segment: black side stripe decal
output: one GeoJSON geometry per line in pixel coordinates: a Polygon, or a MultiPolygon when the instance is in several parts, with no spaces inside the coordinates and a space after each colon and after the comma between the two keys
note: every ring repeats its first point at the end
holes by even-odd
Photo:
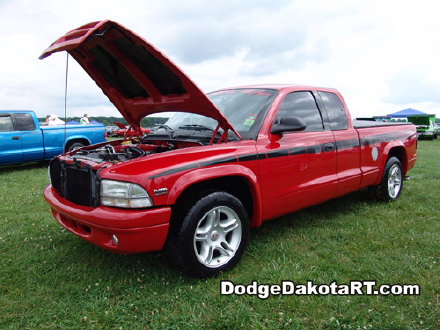
{"type": "Polygon", "coordinates": [[[336,146],[337,150],[351,149],[360,146],[360,143],[358,139],[353,139],[351,140],[344,140],[336,141],[336,146]]]}
{"type": "Polygon", "coordinates": [[[228,157],[214,160],[210,161],[204,161],[199,163],[200,167],[206,167],[216,165],[221,165],[221,164],[237,162],[237,157],[233,156],[232,157],[228,157]]]}
{"type": "Polygon", "coordinates": [[[156,178],[173,174],[183,171],[193,169],[199,168],[199,167],[198,163],[194,163],[188,165],[177,167],[173,169],[165,171],[156,175],[149,177],[149,179],[153,179],[156,178]]]}
{"type": "Polygon", "coordinates": [[[322,152],[322,145],[313,145],[315,146],[302,147],[298,147],[287,149],[276,150],[258,154],[249,154],[236,157],[235,156],[218,159],[210,161],[204,161],[178,167],[149,177],[149,179],[153,179],[177,173],[182,171],[199,168],[230,163],[251,161],[261,159],[281,157],[298,155],[303,154],[316,154],[322,152]]]}
{"type": "Polygon", "coordinates": [[[238,156],[238,161],[240,162],[247,161],[251,161],[259,159],[258,154],[250,154],[246,155],[238,156]]]}
{"type": "Polygon", "coordinates": [[[361,142],[360,140],[362,146],[367,146],[373,144],[379,143],[386,142],[393,140],[405,139],[411,136],[411,132],[404,133],[398,132],[392,132],[394,133],[390,133],[372,136],[361,138],[361,142]]]}
{"type": "Polygon", "coordinates": [[[289,151],[289,155],[298,155],[307,153],[307,151],[306,147],[296,147],[288,149],[289,151]]]}
{"type": "MultiPolygon", "coordinates": [[[[174,168],[152,176],[148,179],[153,179],[192,169],[201,168],[217,165],[240,162],[252,161],[261,159],[292,156],[304,154],[316,154],[327,151],[323,150],[324,143],[319,145],[314,145],[303,147],[297,147],[286,149],[280,149],[258,154],[257,153],[238,156],[230,156],[223,158],[210,161],[206,161],[198,162],[174,168]]],[[[411,134],[406,134],[395,132],[394,133],[390,133],[363,138],[360,141],[356,139],[344,140],[336,141],[336,149],[339,150],[350,149],[362,146],[367,146],[373,144],[399,139],[405,139],[411,134]]]]}
{"type": "Polygon", "coordinates": [[[288,149],[279,149],[277,150],[271,151],[266,153],[268,158],[273,158],[287,156],[289,155],[289,153],[288,149]]]}

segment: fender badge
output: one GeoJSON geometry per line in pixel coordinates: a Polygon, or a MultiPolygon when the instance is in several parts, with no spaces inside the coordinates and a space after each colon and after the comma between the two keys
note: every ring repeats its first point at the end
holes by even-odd
{"type": "Polygon", "coordinates": [[[168,189],[166,188],[161,188],[159,189],[155,189],[154,191],[154,195],[157,196],[164,195],[168,193],[168,189]]]}

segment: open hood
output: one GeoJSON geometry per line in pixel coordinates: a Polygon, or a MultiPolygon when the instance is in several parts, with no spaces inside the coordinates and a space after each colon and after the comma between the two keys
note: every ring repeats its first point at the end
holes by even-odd
{"type": "Polygon", "coordinates": [[[225,131],[230,129],[240,136],[219,110],[196,85],[193,81],[170,60],[152,45],[134,33],[115,22],[105,20],[87,24],[65,34],[44,51],[39,59],[43,59],[56,52],[67,51],[80,64],[107,96],[134,129],[138,129],[142,118],[148,114],[170,111],[181,111],[199,114],[215,119],[225,131]]]}

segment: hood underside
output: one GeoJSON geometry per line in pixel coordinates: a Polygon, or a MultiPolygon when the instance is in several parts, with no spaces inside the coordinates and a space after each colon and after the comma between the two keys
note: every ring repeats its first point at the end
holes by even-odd
{"type": "Polygon", "coordinates": [[[87,24],[65,34],[44,51],[39,59],[43,59],[56,52],[67,51],[83,68],[103,91],[133,128],[138,129],[142,118],[150,114],[169,111],[178,111],[194,113],[215,119],[225,131],[230,129],[240,136],[220,111],[195,84],[195,83],[170,60],[152,45],[134,33],[115,22],[106,20],[87,24]]]}

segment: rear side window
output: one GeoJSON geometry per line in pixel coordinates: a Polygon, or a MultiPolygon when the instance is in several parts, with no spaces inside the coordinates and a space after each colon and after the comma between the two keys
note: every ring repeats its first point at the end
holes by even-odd
{"type": "Polygon", "coordinates": [[[14,129],[11,117],[9,116],[0,116],[0,132],[14,131],[14,129]]]}
{"type": "Polygon", "coordinates": [[[326,110],[328,114],[330,125],[331,130],[343,130],[348,128],[348,121],[345,110],[343,104],[337,95],[333,93],[327,92],[319,92],[320,95],[326,110]]]}
{"type": "Polygon", "coordinates": [[[19,131],[32,131],[36,129],[34,120],[32,116],[30,114],[26,113],[18,113],[13,115],[14,117],[15,129],[19,131]]]}
{"type": "Polygon", "coordinates": [[[320,131],[324,130],[323,123],[321,115],[314,98],[310,92],[294,92],[287,95],[280,106],[277,116],[277,120],[284,117],[297,117],[301,119],[305,122],[306,126],[305,131],[320,131]]]}

